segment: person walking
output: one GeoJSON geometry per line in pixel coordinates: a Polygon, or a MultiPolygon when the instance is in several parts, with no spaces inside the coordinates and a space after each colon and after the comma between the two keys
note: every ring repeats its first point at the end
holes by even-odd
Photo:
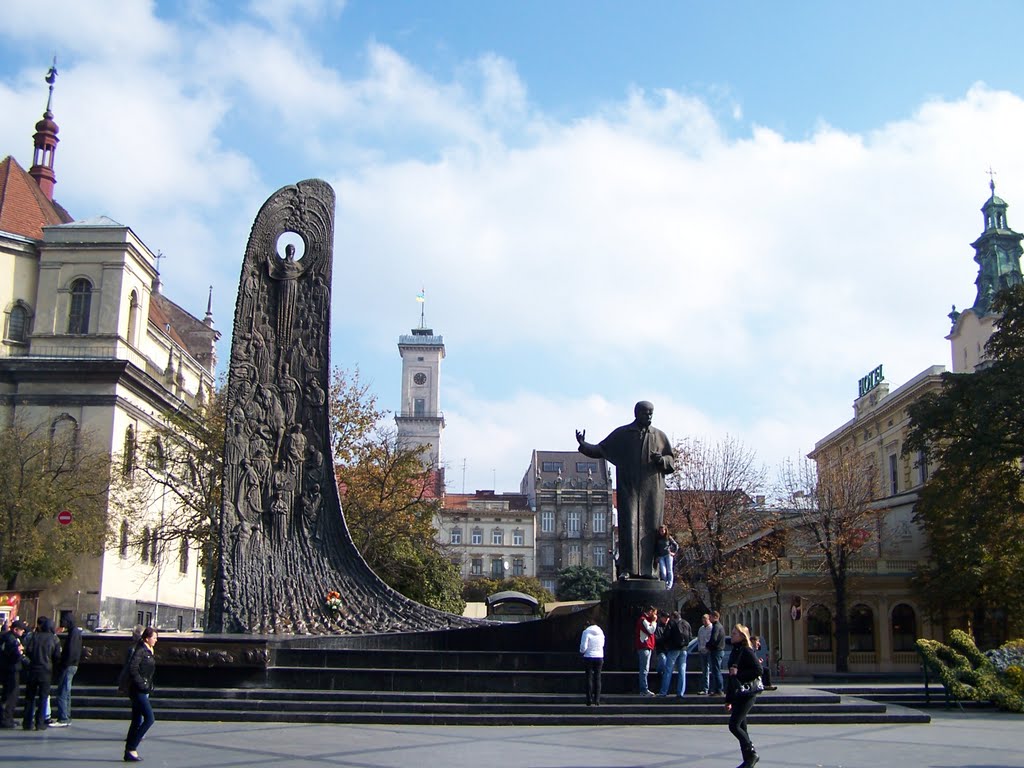
{"type": "Polygon", "coordinates": [[[29,665],[26,684],[26,697],[22,727],[26,730],[43,730],[47,728],[46,712],[54,671],[59,666],[61,654],[61,643],[54,633],[52,621],[46,616],[38,618],[36,629],[26,643],[25,652],[29,665]]]}
{"type": "Polygon", "coordinates": [[[724,660],[725,634],[724,628],[720,622],[720,615],[716,610],[710,614],[711,626],[710,636],[706,645],[708,651],[710,670],[709,695],[724,695],[724,686],[722,672],[722,664],[724,660]]]}
{"type": "Polygon", "coordinates": [[[50,722],[50,727],[68,727],[71,723],[71,695],[72,683],[80,662],[82,647],[82,630],[76,625],[73,614],[66,614],[61,620],[61,627],[65,632],[65,636],[59,666],[59,675],[57,681],[57,717],[55,721],[50,722]]]}
{"type": "Polygon", "coordinates": [[[158,639],[158,631],[152,627],[146,627],[142,633],[141,637],[129,662],[128,675],[128,686],[132,707],[130,726],[127,732],[123,760],[127,762],[142,762],[137,750],[140,743],[155,721],[149,696],[153,689],[153,677],[155,670],[155,661],[153,651],[158,639]]]}
{"type": "Polygon", "coordinates": [[[9,729],[15,728],[14,714],[19,692],[20,672],[24,657],[24,650],[21,643],[21,639],[27,629],[27,625],[22,620],[14,620],[9,629],[0,634],[0,681],[2,688],[0,695],[0,728],[9,729]]]}
{"type": "Polygon", "coordinates": [[[741,624],[736,624],[731,632],[732,648],[728,663],[728,690],[726,696],[726,711],[730,713],[729,730],[739,742],[744,762],[737,768],[752,768],[759,760],[747,730],[747,717],[755,702],[758,693],[764,685],[759,685],[763,668],[753,652],[748,628],[741,624]]]}
{"type": "Polygon", "coordinates": [[[678,673],[677,695],[680,699],[685,695],[686,683],[687,647],[692,638],[692,631],[689,624],[677,610],[671,614],[665,633],[663,643],[665,650],[665,657],[659,693],[662,697],[667,696],[671,686],[671,682],[674,672],[678,673]]]}
{"type": "Polygon", "coordinates": [[[603,664],[605,637],[602,629],[595,621],[591,619],[581,635],[580,646],[580,651],[582,655],[586,682],[586,706],[601,706],[601,676],[603,664]]]}
{"type": "Polygon", "coordinates": [[[635,640],[635,646],[638,658],[638,686],[640,695],[651,696],[655,694],[649,690],[648,678],[651,656],[656,644],[657,616],[657,609],[652,606],[648,606],[637,620],[634,634],[635,640]]]}
{"type": "Polygon", "coordinates": [[[655,545],[655,552],[657,560],[659,578],[666,582],[666,589],[671,590],[674,583],[674,557],[678,549],[678,544],[668,531],[666,525],[661,525],[657,530],[655,545]]]}

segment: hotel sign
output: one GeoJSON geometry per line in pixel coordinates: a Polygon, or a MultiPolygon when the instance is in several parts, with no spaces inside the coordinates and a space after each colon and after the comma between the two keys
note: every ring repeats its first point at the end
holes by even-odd
{"type": "Polygon", "coordinates": [[[859,380],[859,397],[862,397],[875,388],[884,380],[883,370],[883,366],[879,365],[868,374],[859,380]]]}

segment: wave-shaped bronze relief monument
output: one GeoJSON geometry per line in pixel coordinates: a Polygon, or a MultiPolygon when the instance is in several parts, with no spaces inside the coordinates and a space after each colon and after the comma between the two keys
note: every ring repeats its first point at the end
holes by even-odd
{"type": "Polygon", "coordinates": [[[223,498],[220,520],[221,560],[214,594],[209,631],[264,634],[356,634],[476,626],[477,622],[426,607],[395,592],[375,575],[357,551],[344,520],[330,453],[328,412],[330,317],[335,194],[322,180],[308,180],[281,189],[267,200],[255,219],[245,253],[235,313],[228,382],[223,498]],[[277,246],[284,233],[295,233],[305,246],[299,255],[291,244],[281,254],[277,246]],[[334,611],[326,601],[332,590],[341,594],[342,609],[334,611]]]}

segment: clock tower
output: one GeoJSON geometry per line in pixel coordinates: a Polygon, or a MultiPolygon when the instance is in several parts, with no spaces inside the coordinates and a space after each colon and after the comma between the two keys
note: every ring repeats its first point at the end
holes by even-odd
{"type": "Polygon", "coordinates": [[[441,435],[445,425],[443,413],[440,408],[440,364],[445,355],[443,336],[434,334],[433,329],[422,327],[411,329],[411,334],[399,336],[398,348],[402,361],[402,378],[401,401],[399,413],[395,418],[399,439],[405,447],[427,446],[421,456],[425,469],[440,469],[440,452],[441,435]]]}

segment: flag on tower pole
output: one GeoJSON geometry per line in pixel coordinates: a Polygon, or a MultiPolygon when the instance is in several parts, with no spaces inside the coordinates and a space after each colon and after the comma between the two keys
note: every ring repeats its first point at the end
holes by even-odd
{"type": "Polygon", "coordinates": [[[417,302],[424,303],[425,301],[425,290],[421,288],[421,291],[417,294],[416,298],[417,302]]]}

